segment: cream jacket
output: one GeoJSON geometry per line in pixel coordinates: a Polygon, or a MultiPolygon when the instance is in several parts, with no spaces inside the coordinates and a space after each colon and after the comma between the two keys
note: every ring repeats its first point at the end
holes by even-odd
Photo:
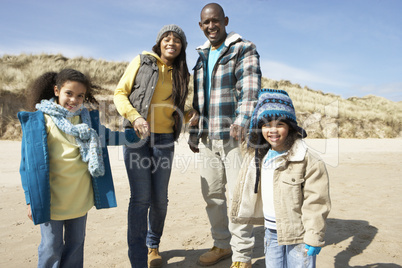
{"type": "MultiPolygon", "coordinates": [[[[276,219],[278,240],[279,244],[284,245],[303,243],[317,247],[322,247],[324,244],[324,236],[326,228],[326,219],[329,213],[331,206],[329,191],[329,181],[327,171],[324,162],[316,155],[307,149],[307,145],[301,140],[297,140],[287,154],[281,157],[285,160],[282,165],[277,168],[274,173],[274,203],[276,219]]],[[[230,218],[233,223],[241,223],[264,224],[260,186],[257,194],[253,193],[256,177],[256,171],[254,159],[254,151],[250,151],[245,156],[233,197],[230,210],[230,218]]]]}

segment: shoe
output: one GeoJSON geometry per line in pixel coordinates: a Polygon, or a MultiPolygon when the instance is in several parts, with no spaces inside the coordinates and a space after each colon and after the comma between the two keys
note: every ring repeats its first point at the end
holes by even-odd
{"type": "Polygon", "coordinates": [[[232,252],[231,248],[226,249],[222,249],[214,246],[214,247],[207,252],[203,254],[199,257],[198,264],[202,266],[208,266],[213,265],[217,263],[222,260],[226,259],[232,256],[232,252]]]}
{"type": "Polygon", "coordinates": [[[250,268],[252,267],[251,262],[246,262],[248,263],[242,262],[233,262],[231,266],[229,267],[232,268],[250,268]]]}
{"type": "Polygon", "coordinates": [[[149,248],[148,251],[148,267],[151,268],[157,268],[162,267],[162,257],[159,255],[158,248],[149,248]]]}

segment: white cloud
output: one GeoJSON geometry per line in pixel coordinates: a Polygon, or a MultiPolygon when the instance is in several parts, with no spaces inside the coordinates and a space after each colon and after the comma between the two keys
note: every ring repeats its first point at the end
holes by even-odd
{"type": "Polygon", "coordinates": [[[265,77],[276,80],[288,80],[292,82],[309,86],[316,84],[327,85],[333,87],[348,87],[349,85],[329,77],[331,76],[326,74],[322,74],[319,72],[315,72],[290,66],[284,63],[266,60],[261,60],[261,66],[263,77],[265,77]]]}
{"type": "Polygon", "coordinates": [[[396,101],[402,101],[402,82],[396,82],[394,83],[387,83],[376,85],[370,84],[372,85],[358,85],[354,87],[355,89],[363,95],[370,95],[368,94],[379,96],[383,96],[391,100],[396,101]]]}

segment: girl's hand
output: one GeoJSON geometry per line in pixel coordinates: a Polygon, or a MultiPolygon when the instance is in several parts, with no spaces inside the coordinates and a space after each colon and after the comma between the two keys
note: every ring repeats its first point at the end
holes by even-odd
{"type": "Polygon", "coordinates": [[[142,140],[150,135],[149,126],[148,122],[142,117],[138,117],[134,122],[134,130],[136,131],[138,138],[139,136],[142,140]]]}
{"type": "Polygon", "coordinates": [[[29,203],[28,206],[28,218],[32,221],[33,221],[31,208],[29,203]]]}
{"type": "Polygon", "coordinates": [[[306,244],[305,247],[306,251],[308,256],[314,256],[319,254],[321,249],[321,247],[314,247],[306,244]]]}
{"type": "Polygon", "coordinates": [[[197,111],[193,109],[194,110],[191,110],[188,114],[189,118],[190,117],[189,121],[189,125],[191,126],[195,126],[198,125],[199,117],[199,115],[197,111]]]}

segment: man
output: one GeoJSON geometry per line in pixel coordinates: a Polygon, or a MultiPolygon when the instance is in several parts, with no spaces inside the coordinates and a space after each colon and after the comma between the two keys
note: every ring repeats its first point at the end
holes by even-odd
{"type": "Polygon", "coordinates": [[[227,215],[226,186],[227,183],[230,200],[241,164],[242,158],[240,146],[246,135],[248,124],[257,101],[258,91],[261,87],[261,74],[258,54],[255,45],[233,32],[227,34],[226,30],[229,20],[225,15],[221,6],[215,3],[209,3],[202,10],[199,25],[208,40],[204,45],[197,48],[199,55],[194,71],[194,96],[193,105],[200,115],[198,127],[191,129],[189,142],[190,148],[193,152],[200,152],[202,163],[200,167],[202,194],[207,204],[206,208],[210,223],[214,244],[213,248],[199,257],[199,264],[205,266],[212,265],[231,256],[233,262],[231,267],[251,267],[252,250],[254,245],[253,226],[230,223],[227,215]]]}

